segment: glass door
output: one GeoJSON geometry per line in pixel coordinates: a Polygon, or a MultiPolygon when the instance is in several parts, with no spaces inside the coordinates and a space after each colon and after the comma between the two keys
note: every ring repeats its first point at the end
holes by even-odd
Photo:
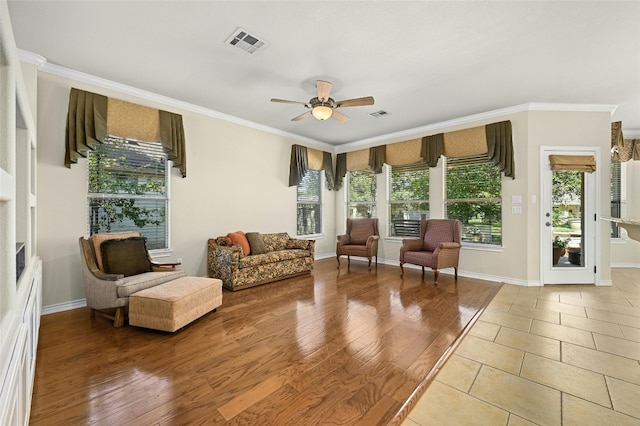
{"type": "Polygon", "coordinates": [[[568,158],[569,164],[576,159],[595,157],[595,151],[543,151],[543,207],[541,251],[543,272],[542,279],[544,284],[582,284],[595,282],[595,172],[572,170],[572,166],[552,167],[551,162],[557,157],[568,158]]]}

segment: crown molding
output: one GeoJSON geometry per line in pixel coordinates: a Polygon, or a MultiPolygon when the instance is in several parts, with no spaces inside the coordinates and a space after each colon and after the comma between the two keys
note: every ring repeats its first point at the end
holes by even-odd
{"type": "MultiPolygon", "coordinates": [[[[17,49],[20,60],[37,65],[39,71],[126,94],[150,101],[207,116],[290,139],[335,154],[373,146],[385,142],[406,140],[440,132],[453,127],[475,124],[480,121],[489,120],[506,115],[532,111],[600,112],[608,112],[612,115],[616,111],[617,105],[597,104],[540,103],[527,103],[476,114],[410,129],[378,136],[335,146],[327,143],[288,132],[217,111],[105,79],[57,65],[49,63],[45,57],[25,50],[17,49]]],[[[623,130],[626,138],[640,138],[640,129],[623,130]]]]}
{"type": "Polygon", "coordinates": [[[18,56],[21,61],[36,65],[39,70],[47,62],[46,58],[42,56],[25,50],[17,49],[18,52],[18,56]]]}
{"type": "Polygon", "coordinates": [[[179,100],[147,91],[99,77],[50,63],[43,56],[19,49],[20,60],[37,65],[39,71],[72,80],[129,95],[153,102],[233,123],[246,127],[283,137],[333,153],[335,147],[327,143],[281,130],[217,111],[179,100]]]}
{"type": "Polygon", "coordinates": [[[612,115],[617,107],[616,105],[590,104],[548,103],[527,103],[518,105],[494,110],[458,118],[415,128],[353,142],[336,147],[336,153],[341,153],[373,146],[391,140],[398,141],[411,139],[427,135],[436,134],[454,127],[466,125],[474,125],[478,122],[517,113],[535,111],[555,111],[578,112],[608,112],[612,115]]]}

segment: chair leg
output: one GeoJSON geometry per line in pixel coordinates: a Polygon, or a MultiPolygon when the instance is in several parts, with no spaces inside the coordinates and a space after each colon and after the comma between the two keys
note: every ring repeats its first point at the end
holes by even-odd
{"type": "Polygon", "coordinates": [[[403,267],[403,262],[400,262],[401,274],[402,277],[404,272],[403,267]]]}
{"type": "Polygon", "coordinates": [[[454,271],[455,281],[457,281],[458,277],[458,268],[456,267],[454,267],[454,271]]]}
{"type": "Polygon", "coordinates": [[[339,270],[340,266],[340,255],[338,255],[336,256],[337,260],[337,267],[339,270]]]}
{"type": "Polygon", "coordinates": [[[438,281],[439,271],[440,270],[436,269],[434,271],[434,284],[437,284],[438,281]]]}
{"type": "Polygon", "coordinates": [[[369,257],[368,260],[368,269],[371,270],[371,257],[369,257]]]}
{"type": "Polygon", "coordinates": [[[124,324],[124,308],[122,307],[118,307],[115,312],[114,323],[114,327],[118,328],[123,326],[124,324]]]}
{"type": "Polygon", "coordinates": [[[424,266],[422,266],[422,278],[424,278],[424,274],[425,270],[424,266]]]}
{"type": "Polygon", "coordinates": [[[348,260],[348,266],[350,266],[350,256],[349,255],[347,256],[348,260]]]}

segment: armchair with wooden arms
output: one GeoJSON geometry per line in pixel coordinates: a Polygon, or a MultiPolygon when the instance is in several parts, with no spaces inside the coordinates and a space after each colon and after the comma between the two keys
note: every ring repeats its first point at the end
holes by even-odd
{"type": "Polygon", "coordinates": [[[151,287],[185,276],[185,271],[175,268],[180,263],[159,263],[151,260],[145,246],[143,237],[137,232],[128,233],[96,234],[89,238],[79,237],[79,244],[86,300],[86,304],[91,309],[92,316],[97,313],[114,321],[114,327],[121,327],[124,323],[125,315],[130,295],[144,289],[151,287]],[[110,260],[102,257],[101,245],[108,241],[113,254],[110,260]],[[126,265],[118,264],[124,256],[126,265]]]}
{"type": "Polygon", "coordinates": [[[434,282],[437,283],[440,269],[453,267],[456,281],[458,276],[458,265],[461,242],[461,225],[460,221],[451,219],[421,219],[420,235],[420,239],[404,239],[400,251],[400,258],[401,276],[404,273],[403,264],[408,263],[422,266],[422,275],[424,278],[424,267],[429,267],[434,270],[434,282]]]}
{"type": "Polygon", "coordinates": [[[340,267],[340,256],[346,255],[348,259],[348,264],[350,264],[350,256],[358,256],[368,258],[368,267],[371,268],[371,261],[374,256],[377,267],[377,256],[379,235],[378,228],[378,218],[348,218],[346,224],[346,234],[337,236],[337,242],[336,253],[338,268],[340,267]]]}

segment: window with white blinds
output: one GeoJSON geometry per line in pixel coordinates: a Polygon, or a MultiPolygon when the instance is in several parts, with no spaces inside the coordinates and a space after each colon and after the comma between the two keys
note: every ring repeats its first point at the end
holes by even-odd
{"type": "Polygon", "coordinates": [[[297,236],[322,234],[322,176],[321,171],[308,169],[297,188],[297,236]]]}
{"type": "Polygon", "coordinates": [[[169,194],[167,156],[158,142],[144,142],[110,137],[88,154],[88,189],[87,222],[89,235],[100,233],[137,231],[147,238],[147,250],[167,249],[169,245],[168,217],[169,194]]]}
{"type": "MultiPolygon", "coordinates": [[[[623,202],[622,197],[622,164],[618,161],[611,160],[610,169],[610,195],[611,217],[620,218],[622,214],[622,207],[623,202]]],[[[610,221],[611,227],[611,238],[620,238],[620,230],[616,223],[610,221]]]]}
{"type": "Polygon", "coordinates": [[[347,218],[369,218],[376,217],[377,213],[376,204],[377,178],[373,171],[369,170],[361,170],[357,171],[351,171],[347,172],[347,218]]]}
{"type": "Polygon", "coordinates": [[[399,237],[420,237],[420,219],[429,219],[430,214],[429,207],[429,168],[427,164],[414,164],[399,166],[390,166],[389,180],[388,185],[389,191],[389,235],[399,237]]]}
{"type": "Polygon", "coordinates": [[[447,158],[445,172],[446,189],[445,206],[445,214],[447,218],[460,220],[462,224],[463,241],[481,244],[496,245],[502,245],[502,220],[501,216],[502,184],[501,171],[494,165],[482,160],[474,161],[469,158],[447,158]]]}

